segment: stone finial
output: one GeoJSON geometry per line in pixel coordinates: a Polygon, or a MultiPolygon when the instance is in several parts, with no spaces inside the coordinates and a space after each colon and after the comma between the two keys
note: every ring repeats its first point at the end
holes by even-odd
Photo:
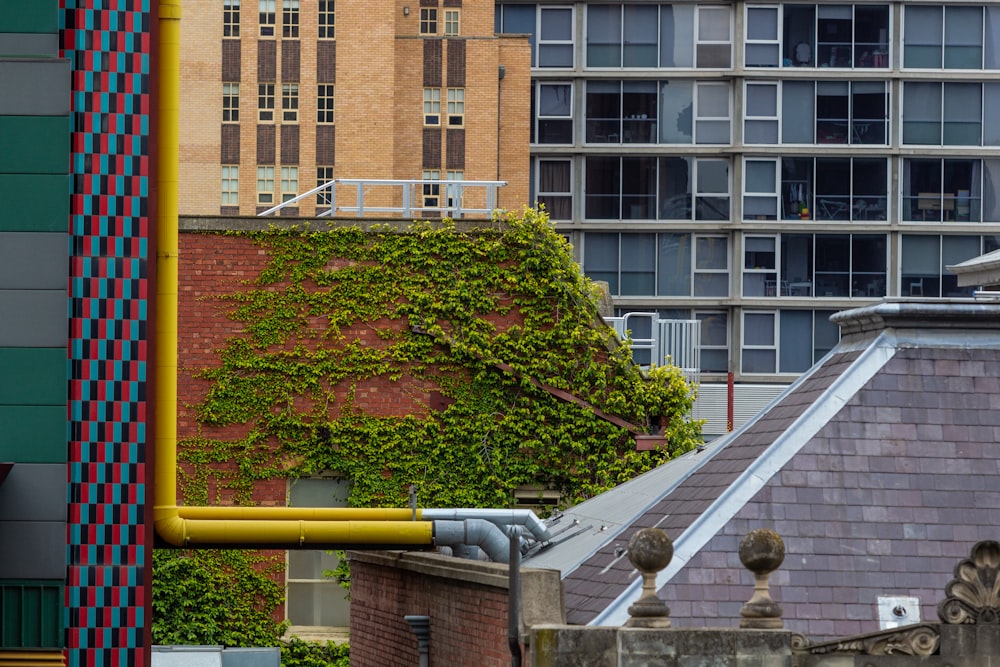
{"type": "Polygon", "coordinates": [[[778,568],[783,561],[785,553],[783,541],[777,533],[769,529],[755,529],[744,537],[739,546],[739,557],[744,566],[754,574],[755,582],[753,595],[740,611],[742,618],[740,624],[740,628],[769,629],[779,629],[783,627],[781,607],[771,599],[769,592],[769,574],[778,568]]]}
{"type": "Polygon", "coordinates": [[[671,626],[669,615],[670,611],[666,604],[657,596],[655,582],[657,573],[665,568],[670,562],[673,556],[673,545],[668,535],[661,528],[643,528],[636,532],[628,542],[627,554],[630,561],[643,576],[642,594],[639,599],[628,608],[630,619],[626,622],[626,627],[655,628],[667,628],[671,626]]]}

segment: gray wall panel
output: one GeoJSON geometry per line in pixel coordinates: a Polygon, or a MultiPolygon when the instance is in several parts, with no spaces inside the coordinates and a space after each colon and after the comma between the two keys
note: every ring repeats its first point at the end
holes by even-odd
{"type": "Polygon", "coordinates": [[[67,473],[65,464],[36,464],[18,463],[13,466],[6,479],[0,487],[0,522],[11,521],[46,521],[65,522],[67,518],[67,473]]]}
{"type": "Polygon", "coordinates": [[[0,579],[64,579],[66,574],[66,548],[67,530],[65,522],[14,522],[2,521],[0,525],[0,579]]]}
{"type": "Polygon", "coordinates": [[[59,347],[67,344],[68,332],[68,298],[66,286],[61,290],[0,290],[0,346],[11,347],[59,347]]]}
{"type": "Polygon", "coordinates": [[[26,56],[45,56],[54,57],[58,55],[58,35],[54,33],[0,33],[0,55],[25,57],[26,56]]]}
{"type": "Polygon", "coordinates": [[[67,59],[57,60],[20,60],[0,61],[0,90],[4,91],[0,98],[0,115],[33,116],[57,116],[68,115],[70,110],[70,64],[67,59]]]}
{"type": "Polygon", "coordinates": [[[69,258],[68,235],[61,233],[40,233],[11,232],[0,234],[0,289],[67,289],[69,258]]]}

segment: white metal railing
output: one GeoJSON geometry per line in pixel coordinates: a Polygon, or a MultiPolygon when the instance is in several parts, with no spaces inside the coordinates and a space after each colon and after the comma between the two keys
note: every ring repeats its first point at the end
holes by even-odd
{"type": "Polygon", "coordinates": [[[656,312],[632,312],[619,317],[605,318],[623,341],[629,333],[632,337],[633,358],[642,366],[653,364],[661,365],[669,363],[681,369],[689,383],[698,384],[700,380],[700,344],[701,322],[697,320],[660,319],[656,312]]]}
{"type": "Polygon", "coordinates": [[[259,213],[259,217],[268,216],[311,197],[316,197],[317,209],[325,209],[317,213],[317,217],[331,217],[337,214],[345,214],[362,217],[367,213],[395,213],[403,217],[412,217],[434,213],[454,219],[460,219],[467,215],[491,215],[497,210],[497,189],[507,185],[506,181],[444,180],[433,179],[411,180],[377,179],[335,179],[259,213]],[[482,190],[484,207],[480,208],[463,205],[465,194],[482,190]],[[336,200],[338,185],[340,190],[354,193],[353,205],[339,205],[336,200]],[[365,205],[366,194],[370,200],[376,196],[395,204],[387,206],[365,205]]]}

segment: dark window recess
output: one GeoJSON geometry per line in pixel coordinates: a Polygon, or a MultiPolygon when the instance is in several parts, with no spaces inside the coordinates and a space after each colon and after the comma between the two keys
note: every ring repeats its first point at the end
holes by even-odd
{"type": "MultiPolygon", "coordinates": [[[[220,209],[220,215],[228,215],[232,216],[239,215],[240,211],[238,206],[221,206],[220,209]]],[[[265,208],[260,210],[266,210],[265,208]]]]}
{"type": "Polygon", "coordinates": [[[426,169],[440,169],[441,165],[441,129],[437,128],[425,128],[423,131],[423,151],[422,166],[426,169]]]}
{"type": "Polygon", "coordinates": [[[298,125],[283,125],[281,133],[281,164],[299,164],[299,142],[300,134],[298,125]]]}
{"type": "Polygon", "coordinates": [[[438,0],[420,0],[420,7],[438,7],[438,0]]]}
{"type": "Polygon", "coordinates": [[[276,43],[273,41],[259,41],[258,46],[257,81],[275,81],[277,77],[276,72],[276,43]]]}
{"type": "Polygon", "coordinates": [[[459,39],[449,39],[447,42],[448,57],[447,58],[447,85],[450,87],[464,87],[466,84],[466,41],[459,39]]]}
{"type": "Polygon", "coordinates": [[[223,82],[239,82],[241,79],[241,41],[231,39],[222,41],[222,78],[223,82]]]}
{"type": "Polygon", "coordinates": [[[465,129],[448,129],[446,136],[446,169],[451,170],[464,170],[465,166],[465,129]]]}
{"type": "Polygon", "coordinates": [[[282,82],[292,83],[296,83],[300,81],[300,41],[289,40],[287,41],[282,41],[282,82]]]}
{"type": "Polygon", "coordinates": [[[336,83],[336,41],[322,40],[317,42],[317,83],[336,83]]]}
{"type": "Polygon", "coordinates": [[[276,150],[276,127],[273,125],[257,125],[257,153],[256,160],[257,164],[271,165],[276,162],[275,156],[276,150]]]}
{"type": "Polygon", "coordinates": [[[316,128],[316,160],[317,164],[336,164],[335,159],[335,126],[328,126],[318,125],[316,128]]]}
{"type": "Polygon", "coordinates": [[[299,207],[294,207],[286,206],[279,211],[279,216],[284,217],[299,217],[299,207]]]}
{"type": "Polygon", "coordinates": [[[223,124],[221,128],[221,157],[220,162],[223,164],[239,164],[240,160],[240,124],[223,124]]]}
{"type": "Polygon", "coordinates": [[[443,7],[462,7],[462,0],[443,0],[443,7]]]}
{"type": "Polygon", "coordinates": [[[442,87],[442,60],[443,56],[442,45],[442,41],[435,39],[428,39],[424,41],[423,61],[424,60],[423,87],[442,87]]]}

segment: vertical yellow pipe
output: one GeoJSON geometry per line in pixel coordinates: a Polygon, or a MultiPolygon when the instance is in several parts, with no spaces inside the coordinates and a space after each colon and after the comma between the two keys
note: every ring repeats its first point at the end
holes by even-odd
{"type": "Polygon", "coordinates": [[[176,507],[177,379],[178,250],[179,101],[180,97],[180,0],[159,0],[159,6],[158,139],[156,143],[158,157],[156,239],[155,350],[154,437],[155,477],[153,490],[154,516],[158,518],[165,512],[174,512],[176,507]]]}

